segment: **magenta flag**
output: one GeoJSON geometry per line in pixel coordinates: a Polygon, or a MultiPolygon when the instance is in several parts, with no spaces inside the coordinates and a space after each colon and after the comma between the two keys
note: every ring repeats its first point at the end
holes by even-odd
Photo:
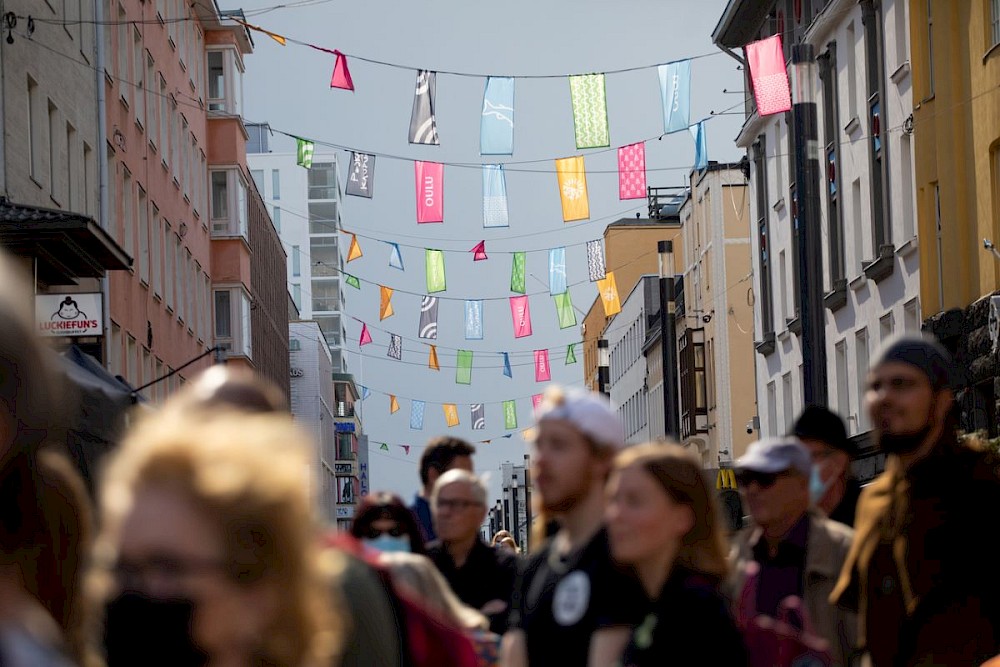
{"type": "Polygon", "coordinates": [[[334,50],[336,57],[335,63],[330,85],[331,88],[337,88],[354,91],[354,84],[348,66],[346,56],[338,51],[334,50]]]}
{"type": "Polygon", "coordinates": [[[417,223],[430,223],[443,222],[443,163],[415,161],[416,202],[417,218],[417,223]]]}
{"type": "Polygon", "coordinates": [[[540,403],[541,403],[543,398],[543,394],[535,394],[532,397],[533,410],[537,411],[540,403]]]}
{"type": "Polygon", "coordinates": [[[510,297],[510,304],[515,338],[518,338],[532,335],[532,331],[528,295],[520,296],[510,297]]]}
{"type": "Polygon", "coordinates": [[[373,342],[372,338],[366,324],[362,323],[362,329],[359,342],[359,347],[373,342]]]}
{"type": "Polygon", "coordinates": [[[473,248],[469,251],[474,253],[474,261],[482,261],[488,259],[485,248],[485,240],[481,241],[473,248]]]}
{"type": "Polygon", "coordinates": [[[534,351],[536,382],[543,382],[552,380],[550,371],[548,350],[546,349],[534,351]]]}
{"type": "Polygon", "coordinates": [[[745,48],[746,55],[759,116],[764,116],[789,111],[791,107],[791,102],[788,77],[785,66],[780,35],[774,36],[749,44],[745,48]]]}
{"type": "Polygon", "coordinates": [[[618,150],[619,188],[620,200],[647,198],[646,183],[645,144],[641,142],[621,147],[618,150]]]}

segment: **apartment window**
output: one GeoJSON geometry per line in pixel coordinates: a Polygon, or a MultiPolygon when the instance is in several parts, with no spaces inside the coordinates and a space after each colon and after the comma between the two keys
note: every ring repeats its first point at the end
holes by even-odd
{"type": "Polygon", "coordinates": [[[311,202],[308,204],[309,222],[309,234],[337,234],[338,225],[337,202],[330,201],[328,202],[311,202]]]}
{"type": "Polygon", "coordinates": [[[175,264],[173,274],[175,282],[176,306],[175,311],[179,320],[184,321],[186,318],[187,305],[185,297],[185,279],[184,256],[181,239],[180,235],[174,234],[170,240],[174,247],[174,252],[173,252],[175,264]]]}
{"type": "Polygon", "coordinates": [[[175,260],[174,245],[172,242],[171,225],[164,220],[165,237],[164,238],[165,260],[164,274],[165,296],[167,308],[173,311],[174,299],[175,269],[175,260]]]}
{"type": "Polygon", "coordinates": [[[147,124],[146,129],[149,142],[156,148],[160,130],[159,125],[160,121],[158,117],[159,106],[155,98],[156,86],[156,78],[153,58],[147,50],[146,55],[146,68],[144,82],[145,103],[147,114],[147,124]]]}
{"type": "Polygon", "coordinates": [[[265,190],[264,185],[264,170],[251,170],[251,176],[256,186],[256,187],[262,198],[266,198],[265,190]]]}
{"type": "Polygon", "coordinates": [[[108,228],[113,238],[120,243],[121,239],[121,234],[118,216],[118,202],[117,189],[118,167],[114,151],[109,144],[106,149],[107,150],[108,170],[108,185],[109,191],[108,195],[109,209],[109,213],[108,228]]]}
{"type": "Polygon", "coordinates": [[[907,20],[907,8],[908,2],[894,2],[893,5],[896,57],[895,68],[901,67],[908,59],[909,23],[907,20]]]}
{"type": "Polygon", "coordinates": [[[118,84],[121,99],[127,104],[129,103],[129,83],[132,79],[130,75],[128,60],[131,49],[131,23],[128,22],[126,13],[123,6],[119,4],[118,11],[118,70],[117,74],[118,84]]]}
{"type": "Polygon", "coordinates": [[[338,199],[338,186],[335,163],[314,163],[308,172],[309,199],[338,199]]]}
{"type": "Polygon", "coordinates": [[[295,338],[291,338],[289,341],[289,351],[301,351],[301,344],[299,339],[295,338]]]}
{"type": "Polygon", "coordinates": [[[862,14],[865,32],[866,64],[866,73],[868,97],[868,121],[871,199],[873,251],[876,257],[881,253],[881,247],[891,243],[891,228],[886,222],[892,219],[889,214],[889,199],[886,194],[888,179],[888,151],[886,125],[884,114],[884,40],[881,5],[880,0],[862,0],[862,14]]]}
{"type": "Polygon", "coordinates": [[[78,200],[80,195],[78,187],[74,187],[74,182],[77,177],[82,171],[81,166],[77,162],[76,137],[76,132],[72,125],[67,122],[65,131],[66,149],[65,167],[66,187],[66,205],[71,210],[77,211],[82,208],[79,204],[78,200]]]}
{"type": "Polygon", "coordinates": [[[122,357],[123,345],[122,331],[119,325],[112,322],[111,329],[110,371],[114,375],[122,375],[123,371],[122,357]]]}
{"type": "Polygon", "coordinates": [[[48,132],[49,154],[49,188],[51,197],[58,203],[62,202],[57,169],[59,164],[58,147],[58,139],[60,132],[58,121],[58,111],[54,104],[49,99],[48,104],[48,132]]]}
{"type": "Polygon", "coordinates": [[[854,260],[851,276],[856,275],[855,272],[860,272],[863,267],[866,257],[867,221],[863,214],[863,201],[860,177],[852,182],[852,214],[854,229],[854,260]]]}
{"type": "Polygon", "coordinates": [[[778,425],[777,410],[777,400],[776,385],[773,380],[766,385],[767,396],[768,426],[770,436],[775,436],[785,432],[784,429],[779,429],[778,425]]]}
{"type": "Polygon", "coordinates": [[[153,375],[154,370],[153,359],[148,349],[142,346],[142,372],[143,374],[142,383],[145,384],[155,379],[153,375]]]}
{"type": "Polygon", "coordinates": [[[902,211],[901,219],[903,230],[903,243],[916,237],[914,206],[913,169],[912,138],[904,132],[899,139],[899,148],[901,169],[902,211]]]}
{"type": "Polygon", "coordinates": [[[182,129],[180,139],[182,157],[181,158],[183,167],[182,184],[183,188],[182,192],[190,202],[191,197],[190,193],[191,167],[191,158],[189,140],[188,122],[185,117],[181,114],[182,129]]]}
{"type": "Polygon", "coordinates": [[[292,273],[293,277],[299,277],[301,274],[301,257],[300,246],[294,245],[292,248],[292,273]]]}
{"type": "Polygon", "coordinates": [[[201,276],[202,309],[201,313],[202,321],[202,330],[204,339],[208,340],[211,334],[212,306],[211,286],[207,273],[203,273],[201,276]]]}
{"type": "MultiPolygon", "coordinates": [[[[933,7],[934,0],[927,0],[926,5],[926,12],[927,64],[926,68],[927,76],[927,99],[933,97],[935,93],[934,56],[933,7]]],[[[997,1],[991,0],[991,15],[992,33],[994,38],[992,43],[997,44],[997,23],[998,13],[996,9],[997,1]]]]}
{"type": "Polygon", "coordinates": [[[904,331],[907,333],[918,333],[921,329],[919,302],[917,296],[904,304],[904,331]]]}
{"type": "Polygon", "coordinates": [[[767,334],[774,331],[771,296],[770,261],[770,239],[768,227],[768,221],[769,209],[767,199],[766,157],[766,137],[761,135],[753,145],[753,155],[755,170],[755,185],[757,204],[757,226],[759,270],[759,289],[761,313],[762,333],[767,334]]]}
{"type": "Polygon", "coordinates": [[[785,251],[783,250],[779,252],[779,272],[780,300],[783,316],[786,323],[791,319],[790,315],[793,311],[789,300],[788,291],[788,280],[786,256],[785,251]]]}
{"type": "Polygon", "coordinates": [[[302,306],[301,307],[302,299],[302,292],[301,285],[295,282],[292,286],[292,298],[295,305],[297,309],[301,312],[302,306]]]}
{"type": "Polygon", "coordinates": [[[162,295],[162,238],[163,231],[158,207],[153,203],[152,209],[151,247],[150,249],[151,261],[152,285],[154,294],[158,296],[162,295]]]}
{"type": "Polygon", "coordinates": [[[679,377],[681,393],[681,437],[689,437],[698,433],[707,432],[707,415],[708,409],[704,333],[704,329],[688,329],[678,342],[678,355],[680,370],[679,377]]]}
{"type": "Polygon", "coordinates": [[[235,49],[216,49],[208,51],[207,61],[209,80],[209,111],[237,115],[241,115],[242,105],[242,79],[244,70],[242,60],[235,49]]]}
{"type": "Polygon", "coordinates": [[[939,183],[935,182],[933,185],[933,200],[936,235],[935,241],[936,247],[938,295],[938,308],[944,309],[944,267],[943,244],[943,236],[941,206],[941,196],[939,183]]]}
{"type": "Polygon", "coordinates": [[[133,43],[134,83],[136,88],[135,95],[135,117],[141,131],[146,124],[145,109],[145,95],[143,77],[145,58],[143,57],[142,36],[137,27],[133,29],[133,43]]]}
{"type": "Polygon", "coordinates": [[[97,183],[97,178],[96,173],[97,167],[92,148],[85,141],[83,144],[83,185],[82,189],[83,211],[86,215],[92,215],[95,210],[94,199],[91,190],[97,183]]]}
{"type": "Polygon", "coordinates": [[[842,340],[835,345],[835,364],[837,395],[836,398],[837,412],[841,415],[850,415],[850,403],[848,369],[848,361],[846,340],[842,340]]]}
{"type": "Polygon", "coordinates": [[[169,96],[167,92],[167,86],[164,78],[161,73],[159,76],[159,112],[158,116],[160,149],[160,155],[164,165],[168,164],[168,152],[169,139],[168,130],[169,108],[169,96]]]}
{"type": "Polygon", "coordinates": [[[312,310],[322,312],[335,312],[340,310],[341,303],[340,292],[340,284],[339,279],[327,279],[319,281],[315,280],[311,282],[312,300],[312,310]]]}
{"type": "Polygon", "coordinates": [[[247,222],[248,211],[247,194],[247,184],[242,174],[236,169],[212,170],[211,175],[212,205],[211,203],[212,233],[216,236],[239,236],[248,237],[247,222]]]}
{"type": "Polygon", "coordinates": [[[276,206],[273,209],[272,220],[276,230],[280,234],[281,232],[281,208],[276,206]]]}
{"type": "Polygon", "coordinates": [[[857,72],[858,71],[856,54],[857,44],[857,39],[854,20],[848,24],[846,31],[846,51],[847,59],[846,66],[848,81],[848,94],[847,115],[852,120],[858,117],[857,108],[858,91],[857,72]]]}
{"type": "Polygon", "coordinates": [[[869,343],[867,329],[863,328],[856,333],[856,358],[855,371],[857,375],[858,413],[857,418],[858,432],[868,431],[870,427],[870,420],[864,407],[864,398],[867,388],[867,376],[869,369],[869,343]]]}
{"type": "Polygon", "coordinates": [[[185,249],[184,271],[185,319],[188,325],[188,329],[193,332],[197,313],[196,306],[195,281],[196,275],[193,265],[194,261],[190,249],[185,249]]]}
{"type": "Polygon", "coordinates": [[[138,366],[139,361],[138,356],[138,351],[136,339],[129,334],[127,338],[126,357],[126,379],[135,386],[141,386],[141,381],[138,366]]]}
{"type": "MultiPolygon", "coordinates": [[[[786,321],[793,320],[799,316],[799,303],[800,299],[799,288],[800,282],[799,269],[800,265],[799,258],[800,253],[799,242],[799,225],[800,221],[795,172],[795,155],[796,149],[792,125],[793,125],[791,112],[786,112],[785,116],[787,133],[787,155],[789,176],[788,199],[788,206],[791,241],[790,245],[791,257],[791,265],[790,269],[791,281],[789,287],[791,291],[791,303],[786,307],[785,316],[786,321]]],[[[780,163],[780,157],[776,155],[776,162],[780,163]]]]}
{"type": "Polygon", "coordinates": [[[121,195],[123,199],[123,218],[122,222],[123,228],[123,240],[122,244],[125,251],[130,255],[134,255],[134,236],[135,220],[134,213],[135,205],[131,174],[127,167],[123,167],[123,189],[121,195]]]}
{"type": "Polygon", "coordinates": [[[795,414],[793,399],[793,385],[791,372],[788,372],[782,375],[782,387],[783,409],[784,426],[786,430],[790,430],[794,422],[795,414]]]}
{"type": "Polygon", "coordinates": [[[27,113],[28,129],[27,133],[29,165],[29,176],[37,181],[39,176],[38,172],[39,152],[41,144],[40,129],[37,117],[39,102],[38,84],[29,76],[27,80],[27,113]]]}
{"type": "MultiPolygon", "coordinates": [[[[165,382],[158,382],[153,387],[153,395],[155,403],[162,403],[165,397],[165,392],[164,388],[165,382]]],[[[159,358],[155,358],[155,370],[154,379],[158,379],[164,377],[163,363],[159,358]]]]}
{"type": "Polygon", "coordinates": [[[250,312],[251,301],[249,295],[241,288],[231,288],[227,289],[215,289],[214,294],[215,316],[215,331],[216,343],[222,346],[224,350],[232,354],[250,357],[252,349],[251,343],[250,312]]]}
{"type": "Polygon", "coordinates": [[[280,200],[280,170],[271,170],[272,182],[272,200],[280,200]]]}
{"type": "Polygon", "coordinates": [[[888,312],[884,316],[880,318],[880,323],[879,327],[880,331],[880,345],[884,346],[889,339],[891,339],[894,333],[894,317],[892,312],[888,312]]]}
{"type": "Polygon", "coordinates": [[[179,161],[179,152],[180,148],[183,143],[183,136],[179,134],[178,123],[178,106],[175,99],[171,96],[171,102],[169,106],[170,113],[170,117],[169,121],[170,125],[170,162],[174,180],[179,182],[178,176],[182,170],[182,166],[179,161]]]}
{"type": "Polygon", "coordinates": [[[186,190],[185,191],[189,198],[193,209],[197,211],[198,205],[198,196],[197,191],[198,173],[197,168],[199,164],[197,141],[193,133],[189,133],[190,145],[190,149],[186,163],[188,172],[185,179],[186,190]]]}
{"type": "Polygon", "coordinates": [[[826,195],[828,212],[827,219],[829,247],[828,262],[829,266],[830,288],[836,290],[836,283],[845,279],[843,219],[840,188],[839,107],[836,43],[830,43],[826,52],[819,57],[819,72],[823,89],[823,122],[827,184],[826,195]]]}
{"type": "Polygon", "coordinates": [[[208,173],[206,156],[203,151],[199,151],[200,155],[199,183],[201,206],[201,211],[206,211],[208,206],[208,173]]]}
{"type": "Polygon", "coordinates": [[[147,209],[147,196],[145,190],[140,186],[138,189],[138,219],[139,241],[138,256],[139,254],[139,270],[140,280],[148,285],[149,281],[150,262],[149,223],[147,209]]]}

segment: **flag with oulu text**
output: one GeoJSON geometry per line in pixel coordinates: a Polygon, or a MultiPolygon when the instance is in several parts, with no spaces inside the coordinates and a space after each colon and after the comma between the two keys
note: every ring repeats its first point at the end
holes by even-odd
{"type": "Polygon", "coordinates": [[[532,335],[532,329],[528,296],[510,297],[510,303],[515,339],[532,335]]]}
{"type": "Polygon", "coordinates": [[[545,382],[551,380],[551,375],[549,363],[548,349],[534,350],[535,372],[536,382],[545,382]]]}
{"type": "Polygon", "coordinates": [[[443,222],[443,185],[444,165],[437,162],[415,161],[416,215],[418,224],[443,222]]]}

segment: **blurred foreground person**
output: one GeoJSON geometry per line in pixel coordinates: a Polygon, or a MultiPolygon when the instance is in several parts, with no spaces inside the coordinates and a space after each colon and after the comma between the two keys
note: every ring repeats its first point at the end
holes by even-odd
{"type": "Polygon", "coordinates": [[[209,412],[216,412],[220,410],[259,414],[273,413],[287,414],[289,409],[284,396],[279,388],[272,383],[258,376],[250,369],[224,364],[217,364],[207,368],[198,374],[170,399],[166,407],[181,411],[194,410],[209,412]]]}
{"type": "Polygon", "coordinates": [[[400,497],[390,493],[376,492],[363,497],[358,505],[350,533],[368,546],[383,552],[406,552],[418,554],[424,554],[424,547],[420,529],[413,514],[404,504],[400,497]]]}
{"type": "Polygon", "coordinates": [[[306,473],[308,448],[303,434],[284,416],[223,413],[182,418],[167,410],[140,423],[109,464],[102,490],[102,530],[95,553],[97,566],[92,584],[97,601],[106,605],[104,636],[108,667],[143,665],[245,665],[285,667],[318,667],[332,664],[339,644],[340,618],[333,612],[310,508],[306,473]]]}
{"type": "Polygon", "coordinates": [[[520,549],[512,537],[504,537],[496,547],[516,556],[520,554],[520,549]]]}
{"type": "Polygon", "coordinates": [[[728,575],[727,548],[717,509],[708,488],[700,462],[674,444],[649,444],[629,448],[617,457],[608,486],[607,528],[613,557],[617,562],[633,566],[651,603],[643,621],[634,629],[621,663],[625,667],[650,667],[670,664],[693,665],[703,663],[709,655],[712,663],[730,667],[748,664],[742,638],[718,588],[728,575]],[[701,639],[706,636],[712,637],[710,647],[701,639]]]}

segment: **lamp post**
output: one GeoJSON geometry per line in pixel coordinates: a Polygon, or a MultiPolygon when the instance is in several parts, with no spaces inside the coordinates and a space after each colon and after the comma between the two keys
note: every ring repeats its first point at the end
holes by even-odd
{"type": "Polygon", "coordinates": [[[598,354],[598,388],[600,392],[609,396],[610,392],[610,374],[609,370],[610,362],[610,357],[609,344],[607,339],[602,338],[597,340],[598,354]]]}
{"type": "Polygon", "coordinates": [[[801,345],[803,364],[804,403],[825,405],[827,401],[826,369],[825,320],[823,300],[823,263],[819,188],[820,176],[817,124],[817,106],[815,97],[816,63],[814,48],[809,44],[795,44],[792,49],[792,111],[795,139],[795,174],[797,193],[797,222],[799,241],[799,291],[801,310],[801,345]]]}
{"type": "Polygon", "coordinates": [[[664,425],[665,437],[679,441],[680,436],[679,419],[679,405],[677,387],[677,375],[678,371],[676,342],[674,270],[672,240],[662,240],[658,241],[661,348],[661,360],[663,381],[664,425]]]}

